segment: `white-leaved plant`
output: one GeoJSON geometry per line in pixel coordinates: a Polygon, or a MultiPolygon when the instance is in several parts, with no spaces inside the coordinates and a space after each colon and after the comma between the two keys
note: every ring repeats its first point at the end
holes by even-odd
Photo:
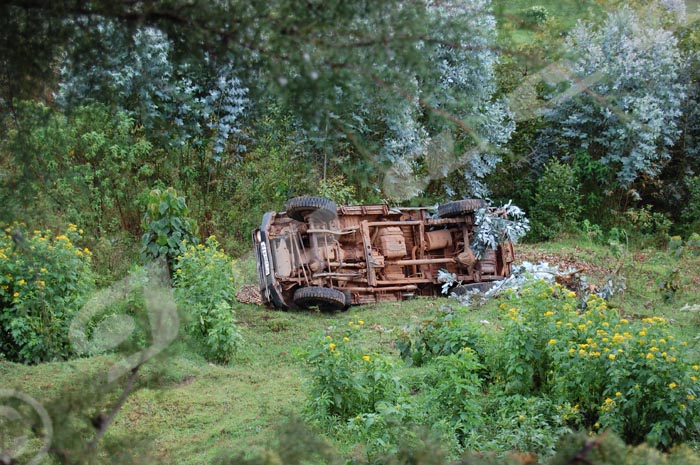
{"type": "Polygon", "coordinates": [[[475,212],[475,224],[474,235],[470,246],[478,259],[481,259],[487,249],[495,250],[500,245],[507,241],[516,243],[525,236],[530,229],[529,221],[523,210],[509,202],[498,208],[481,208],[475,212]]]}
{"type": "Polygon", "coordinates": [[[495,73],[498,55],[494,46],[496,35],[496,23],[489,0],[429,0],[427,6],[434,36],[417,45],[433,65],[431,74],[413,77],[410,92],[404,91],[405,102],[395,105],[382,104],[378,110],[386,128],[379,152],[379,159],[392,165],[384,176],[383,191],[389,198],[401,200],[420,194],[430,181],[443,178],[452,173],[460,173],[450,178],[453,185],[446,186],[450,195],[454,192],[464,197],[484,197],[488,193],[483,180],[501,160],[500,151],[516,127],[505,102],[493,99],[497,89],[495,73]],[[442,31],[455,31],[454,24],[460,24],[459,32],[446,37],[442,31]],[[417,177],[415,172],[421,172],[424,176],[417,177]]]}
{"type": "Polygon", "coordinates": [[[582,21],[572,30],[565,42],[565,47],[570,59],[568,63],[568,84],[577,92],[570,92],[571,97],[558,102],[544,115],[549,123],[540,140],[543,158],[554,156],[573,156],[582,150],[603,164],[610,166],[619,186],[625,189],[641,176],[656,177],[670,157],[669,150],[679,136],[678,122],[685,91],[679,76],[681,66],[677,42],[672,32],[665,29],[656,18],[643,17],[626,7],[609,14],[599,27],[582,21]]]}

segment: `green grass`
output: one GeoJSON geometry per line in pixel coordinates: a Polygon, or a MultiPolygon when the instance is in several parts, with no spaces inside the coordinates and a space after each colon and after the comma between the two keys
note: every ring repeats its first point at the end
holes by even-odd
{"type": "Polygon", "coordinates": [[[533,2],[525,0],[508,1],[496,0],[493,4],[493,9],[496,16],[501,43],[508,43],[518,46],[532,42],[541,27],[527,24],[523,13],[534,6],[544,7],[548,13],[548,18],[559,32],[569,31],[579,19],[589,19],[599,12],[601,7],[594,0],[580,1],[565,1],[545,0],[537,2],[533,2]]]}
{"type": "MultiPolygon", "coordinates": [[[[106,443],[150,436],[149,453],[167,462],[185,464],[209,463],[222,448],[247,455],[265,449],[274,440],[276,428],[290,416],[301,413],[305,399],[304,371],[297,352],[315,332],[362,319],[370,330],[368,340],[372,351],[396,354],[394,346],[395,334],[403,327],[417,323],[448,300],[422,298],[401,303],[361,306],[339,314],[322,314],[311,312],[282,312],[251,305],[241,305],[235,310],[246,342],[243,349],[228,366],[216,366],[194,355],[184,343],[175,344],[168,355],[149,362],[139,389],[130,396],[105,437],[106,443]]],[[[518,259],[547,259],[552,263],[588,266],[590,283],[602,285],[610,272],[618,268],[627,279],[628,291],[611,299],[611,304],[628,316],[661,315],[671,318],[680,333],[693,337],[700,317],[700,313],[679,311],[685,304],[698,302],[700,297],[700,258],[674,259],[666,250],[640,249],[618,254],[611,247],[593,244],[579,238],[543,244],[520,246],[518,259]],[[659,278],[675,268],[679,269],[678,290],[670,299],[665,299],[657,284],[659,278]]],[[[30,366],[26,366],[0,361],[1,386],[17,388],[46,405],[67,391],[79,396],[85,379],[103,376],[107,369],[119,356],[111,355],[30,366]]],[[[484,306],[466,310],[466,317],[475,321],[488,320],[497,325],[497,301],[484,306]]],[[[249,258],[241,263],[241,282],[251,281],[251,264],[249,258]]],[[[114,389],[100,406],[104,408],[114,402],[119,391],[114,389]]]]}

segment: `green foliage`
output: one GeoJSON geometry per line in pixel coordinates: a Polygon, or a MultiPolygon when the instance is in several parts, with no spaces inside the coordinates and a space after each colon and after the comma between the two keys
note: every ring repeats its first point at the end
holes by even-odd
{"type": "Polygon", "coordinates": [[[347,181],[344,176],[340,175],[338,176],[321,180],[318,190],[318,194],[322,197],[331,199],[338,205],[351,205],[357,203],[357,193],[355,187],[347,184],[347,181]]]}
{"type": "Polygon", "coordinates": [[[12,160],[13,176],[8,179],[7,191],[0,193],[8,202],[8,210],[4,213],[41,223],[58,215],[60,220],[87,225],[92,236],[98,237],[123,230],[133,234],[138,230],[139,213],[134,201],[154,173],[157,163],[157,154],[152,153],[152,146],[135,125],[133,119],[123,112],[115,112],[104,106],[94,105],[76,108],[70,115],[64,115],[43,105],[32,102],[19,102],[17,112],[16,127],[9,133],[7,148],[12,160]],[[18,206],[26,211],[11,211],[18,206]]]}
{"type": "Polygon", "coordinates": [[[143,228],[145,232],[141,239],[141,252],[144,257],[151,260],[164,256],[171,268],[176,257],[185,253],[189,244],[198,244],[198,239],[194,232],[195,228],[194,223],[188,216],[189,210],[186,205],[184,197],[179,196],[173,187],[164,190],[158,189],[151,190],[145,201],[145,213],[143,219],[143,228]]]}
{"type": "Polygon", "coordinates": [[[219,363],[228,363],[242,344],[242,335],[236,325],[235,313],[233,307],[235,301],[234,288],[235,281],[234,262],[221,250],[215,236],[210,236],[204,244],[190,245],[176,258],[174,278],[175,297],[181,312],[185,315],[187,335],[191,337],[197,349],[206,359],[219,363]]]}
{"type": "Polygon", "coordinates": [[[466,346],[478,351],[482,350],[483,346],[482,339],[485,335],[479,326],[462,321],[454,309],[445,305],[429,317],[424,319],[415,327],[410,329],[404,328],[397,339],[396,344],[402,358],[408,366],[420,366],[433,360],[437,357],[459,353],[466,346]]]}
{"type": "Polygon", "coordinates": [[[406,399],[401,399],[396,403],[380,401],[376,404],[375,411],[367,413],[362,413],[347,421],[347,429],[357,443],[363,445],[369,462],[381,463],[380,457],[393,457],[398,452],[401,442],[415,436],[415,432],[411,430],[413,419],[412,404],[406,399]]]}
{"type": "Polygon", "coordinates": [[[595,431],[611,428],[632,444],[645,441],[667,448],[676,443],[690,438],[693,433],[686,427],[696,421],[700,412],[698,402],[698,366],[691,361],[692,354],[686,350],[687,343],[676,339],[669,331],[668,323],[661,317],[645,318],[638,322],[630,322],[609,308],[602,298],[591,295],[582,311],[578,311],[574,293],[542,283],[525,289],[509,303],[502,305],[505,320],[500,348],[506,353],[497,358],[496,370],[512,391],[524,393],[547,393],[562,405],[571,404],[581,415],[574,425],[595,431]]]}
{"type": "Polygon", "coordinates": [[[312,416],[323,421],[328,421],[334,418],[345,421],[362,414],[379,413],[379,403],[395,404],[405,390],[399,379],[392,374],[393,364],[389,358],[383,355],[369,353],[361,346],[361,339],[364,328],[364,320],[350,323],[347,329],[331,328],[327,334],[320,334],[313,339],[303,355],[310,377],[310,387],[308,408],[312,416]]]}
{"type": "Polygon", "coordinates": [[[676,258],[681,258],[690,255],[694,257],[700,256],[700,234],[694,233],[684,242],[681,236],[674,236],[669,239],[669,249],[672,255],[676,258]]]}
{"type": "Polygon", "coordinates": [[[480,448],[484,450],[510,450],[533,453],[541,457],[552,457],[557,450],[559,439],[572,431],[568,426],[577,416],[577,412],[569,405],[558,405],[548,397],[540,396],[527,396],[516,394],[503,395],[495,392],[483,401],[483,421],[480,428],[474,436],[471,444],[466,444],[470,448],[480,448]]]}
{"type": "Polygon", "coordinates": [[[581,199],[578,181],[574,170],[569,166],[555,159],[546,165],[543,175],[538,181],[530,214],[532,222],[532,234],[536,239],[545,240],[550,239],[574,225],[582,211],[581,199]]]}
{"type": "Polygon", "coordinates": [[[523,10],[520,14],[523,26],[530,27],[537,26],[545,23],[550,16],[548,10],[543,6],[539,5],[535,5],[523,10]]]}
{"type": "Polygon", "coordinates": [[[259,226],[263,214],[268,211],[280,211],[289,198],[314,192],[318,182],[316,167],[309,156],[303,153],[302,137],[292,118],[273,105],[258,121],[254,136],[257,142],[255,149],[248,152],[239,163],[214,172],[213,184],[207,176],[202,187],[190,192],[203,202],[208,200],[209,205],[196,206],[199,212],[210,212],[214,229],[221,230],[222,241],[226,240],[226,248],[233,253],[242,254],[250,250],[250,235],[252,230],[259,226]],[[204,193],[206,189],[210,189],[211,183],[216,190],[207,197],[204,193]],[[211,205],[221,205],[215,208],[211,205]]]}
{"type": "Polygon", "coordinates": [[[67,335],[72,318],[80,309],[94,287],[90,250],[75,244],[82,238],[76,225],[69,225],[66,233],[54,237],[53,232],[36,230],[30,233],[23,224],[7,225],[0,233],[0,336],[0,353],[7,359],[24,363],[32,363],[69,358],[74,354],[67,335]]]}
{"type": "Polygon", "coordinates": [[[482,382],[479,376],[482,366],[475,351],[466,345],[456,353],[437,357],[432,363],[433,377],[427,378],[427,403],[430,417],[436,421],[446,419],[454,431],[460,443],[464,444],[465,440],[483,421],[479,402],[482,382]]]}
{"type": "Polygon", "coordinates": [[[631,208],[626,210],[621,218],[620,227],[632,232],[631,237],[636,240],[642,245],[651,245],[657,247],[662,247],[668,244],[669,234],[672,224],[667,214],[656,211],[652,211],[651,205],[646,205],[640,208],[631,208]]]}
{"type": "Polygon", "coordinates": [[[685,179],[685,183],[688,193],[686,202],[681,207],[681,219],[691,228],[700,225],[700,176],[693,176],[685,179]]]}
{"type": "Polygon", "coordinates": [[[680,270],[677,268],[672,268],[663,275],[657,281],[659,290],[661,293],[664,301],[668,302],[672,301],[680,287],[680,270]]]}
{"type": "MultiPolygon", "coordinates": [[[[551,354],[546,349],[551,341],[556,342],[557,327],[552,318],[554,314],[550,299],[555,294],[559,297],[564,290],[543,285],[523,289],[519,295],[514,297],[512,301],[499,304],[503,315],[503,330],[499,337],[499,342],[492,347],[493,352],[489,357],[497,380],[505,384],[504,389],[506,393],[537,394],[546,388],[547,377],[551,368],[551,354]]],[[[568,310],[574,310],[576,306],[575,293],[571,292],[561,305],[568,310]]]]}

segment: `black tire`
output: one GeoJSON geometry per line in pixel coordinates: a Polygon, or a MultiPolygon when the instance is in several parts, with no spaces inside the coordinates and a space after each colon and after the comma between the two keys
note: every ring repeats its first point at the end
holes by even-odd
{"type": "Polygon", "coordinates": [[[289,199],[286,204],[286,213],[289,217],[302,222],[307,221],[308,216],[312,214],[320,220],[326,222],[337,218],[337,206],[333,201],[325,198],[306,196],[302,196],[289,199]]]}
{"type": "Polygon", "coordinates": [[[295,291],[293,298],[295,304],[300,307],[307,309],[314,306],[318,306],[321,311],[332,311],[343,310],[346,306],[346,296],[343,292],[336,289],[317,287],[301,287],[295,291]]]}
{"type": "Polygon", "coordinates": [[[438,206],[438,216],[442,218],[452,218],[470,214],[479,209],[487,207],[487,202],[481,199],[465,199],[449,202],[438,206]]]}

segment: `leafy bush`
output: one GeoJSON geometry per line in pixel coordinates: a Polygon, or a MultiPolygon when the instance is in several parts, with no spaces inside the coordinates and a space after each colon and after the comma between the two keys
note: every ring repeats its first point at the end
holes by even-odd
{"type": "Polygon", "coordinates": [[[541,457],[548,457],[554,455],[559,439],[572,431],[568,425],[578,416],[577,410],[569,405],[558,405],[549,398],[540,396],[506,395],[496,392],[483,400],[483,416],[484,420],[473,443],[466,446],[487,450],[512,450],[527,453],[534,453],[541,457]]]}
{"type": "Polygon", "coordinates": [[[383,355],[366,353],[361,344],[361,336],[364,326],[364,321],[350,322],[348,329],[331,328],[328,334],[321,334],[314,338],[304,354],[304,359],[311,378],[308,409],[313,417],[327,421],[333,419],[347,420],[362,414],[379,413],[379,404],[395,404],[406,390],[398,378],[392,375],[393,364],[389,358],[383,355]]]}
{"type": "Polygon", "coordinates": [[[433,360],[438,357],[459,353],[466,346],[481,352],[484,345],[482,342],[483,332],[480,327],[461,321],[453,308],[444,305],[430,317],[424,320],[414,328],[404,328],[396,342],[397,347],[403,360],[410,366],[420,366],[433,360]]]}
{"type": "Polygon", "coordinates": [[[545,23],[549,17],[549,13],[547,9],[540,5],[535,5],[524,10],[519,14],[522,19],[523,25],[528,26],[535,26],[540,25],[545,23]]]}
{"type": "Polygon", "coordinates": [[[686,201],[681,207],[681,218],[690,228],[697,227],[700,223],[700,176],[693,176],[685,179],[685,186],[688,193],[686,201]]]}
{"type": "Polygon", "coordinates": [[[694,233],[684,242],[681,236],[674,236],[670,238],[669,244],[669,248],[672,255],[677,258],[681,258],[685,256],[691,255],[694,257],[700,256],[700,234],[694,233]]]}
{"type": "Polygon", "coordinates": [[[318,190],[318,194],[322,197],[331,199],[338,205],[350,205],[357,202],[357,193],[355,187],[347,184],[345,177],[343,175],[321,180],[318,190]]]}
{"type": "Polygon", "coordinates": [[[232,260],[220,250],[215,237],[211,235],[204,244],[189,245],[184,252],[176,257],[174,280],[176,302],[185,316],[187,333],[192,339],[203,356],[212,361],[223,363],[229,362],[242,343],[242,336],[237,326],[233,306],[235,300],[234,289],[235,274],[232,260]]]}
{"type": "Polygon", "coordinates": [[[8,139],[9,152],[14,159],[13,168],[16,172],[8,179],[9,192],[0,194],[10,200],[6,204],[10,213],[41,224],[68,221],[85,225],[91,236],[99,237],[113,233],[121,229],[133,234],[138,233],[139,213],[134,201],[154,172],[160,154],[153,152],[151,144],[128,113],[115,111],[106,106],[94,104],[77,108],[69,116],[35,102],[19,102],[17,118],[18,129],[10,131],[8,139]],[[11,211],[16,206],[26,209],[20,213],[11,211]]]}
{"type": "Polygon", "coordinates": [[[466,345],[458,352],[437,357],[432,364],[434,376],[426,386],[427,406],[431,420],[436,422],[442,419],[446,419],[454,431],[460,443],[464,444],[465,440],[483,421],[479,402],[480,398],[482,381],[478,375],[482,368],[475,351],[466,345]]]}
{"type": "Polygon", "coordinates": [[[537,184],[534,201],[530,215],[532,220],[532,234],[536,240],[549,240],[567,229],[572,227],[579,218],[582,208],[578,182],[574,170],[567,165],[555,159],[546,166],[543,174],[537,184]]]}
{"type": "Polygon", "coordinates": [[[188,243],[195,245],[199,242],[194,232],[195,228],[193,221],[187,217],[189,213],[184,197],[179,196],[173,187],[164,190],[156,189],[151,190],[146,199],[146,210],[143,220],[144,233],[141,240],[141,251],[143,256],[149,259],[155,259],[159,257],[165,257],[172,270],[174,258],[186,252],[188,243]]]}
{"type": "Polygon", "coordinates": [[[672,224],[667,215],[661,212],[652,211],[650,205],[646,205],[640,208],[631,208],[625,211],[621,219],[621,226],[628,231],[633,231],[632,238],[636,239],[641,245],[650,244],[657,247],[665,246],[668,242],[669,238],[669,234],[672,224]]]}
{"type": "Polygon", "coordinates": [[[576,294],[556,286],[551,287],[543,282],[536,282],[502,305],[504,321],[502,339],[492,359],[498,377],[503,378],[511,392],[527,394],[548,393],[561,405],[574,405],[581,416],[573,424],[594,431],[612,428],[629,443],[644,441],[667,448],[676,443],[688,439],[693,432],[687,427],[699,419],[700,406],[698,402],[700,366],[690,361],[691,354],[685,349],[687,343],[677,340],[670,332],[667,322],[661,317],[645,318],[638,322],[630,322],[608,307],[603,299],[592,294],[581,311],[577,310],[576,294]]]}
{"type": "Polygon", "coordinates": [[[34,231],[30,233],[23,224],[15,224],[0,231],[0,336],[0,354],[10,360],[26,363],[38,363],[44,361],[68,358],[74,354],[68,338],[70,321],[83,305],[94,286],[90,250],[75,245],[81,238],[81,231],[74,225],[69,225],[65,234],[55,236],[49,231],[34,231]]]}

